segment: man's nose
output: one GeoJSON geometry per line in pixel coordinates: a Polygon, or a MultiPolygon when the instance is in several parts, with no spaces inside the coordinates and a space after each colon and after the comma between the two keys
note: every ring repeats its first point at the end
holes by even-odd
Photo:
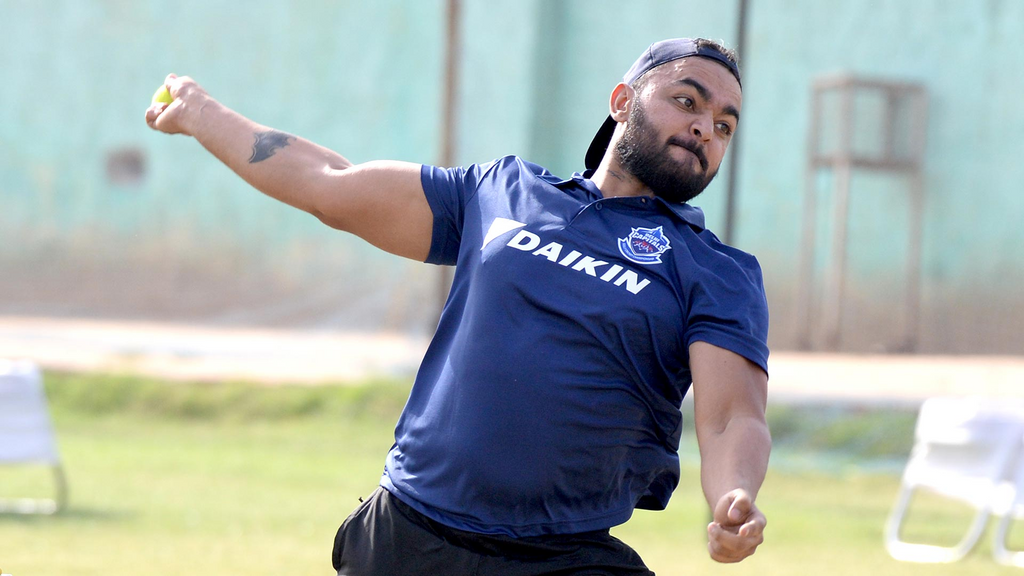
{"type": "Polygon", "coordinates": [[[713,118],[703,117],[696,119],[691,127],[691,133],[700,140],[707,141],[711,138],[713,127],[713,118]]]}

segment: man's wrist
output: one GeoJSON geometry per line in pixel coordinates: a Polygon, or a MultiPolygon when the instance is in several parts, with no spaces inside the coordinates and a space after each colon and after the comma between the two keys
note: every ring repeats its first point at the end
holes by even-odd
{"type": "Polygon", "coordinates": [[[185,115],[182,124],[187,134],[202,142],[203,133],[208,124],[209,114],[218,103],[204,92],[198,91],[194,94],[190,94],[184,108],[185,115]]]}

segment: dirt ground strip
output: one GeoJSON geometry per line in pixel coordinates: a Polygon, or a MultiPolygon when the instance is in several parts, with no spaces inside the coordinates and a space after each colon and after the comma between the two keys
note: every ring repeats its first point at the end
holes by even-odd
{"type": "MultiPolygon", "coordinates": [[[[210,328],[188,325],[0,316],[0,358],[30,358],[45,369],[128,372],[178,379],[201,380],[243,379],[271,383],[316,383],[353,381],[374,376],[408,377],[414,374],[427,345],[427,339],[392,333],[210,328]]],[[[986,356],[857,355],[785,352],[774,352],[769,362],[771,399],[778,401],[829,401],[917,403],[931,396],[965,396],[1024,397],[1024,357],[986,356]]]]}
{"type": "Polygon", "coordinates": [[[182,324],[0,317],[0,358],[31,359],[45,369],[76,371],[102,371],[143,374],[183,380],[248,380],[269,383],[317,383],[353,381],[374,376],[408,376],[414,374],[428,342],[397,334],[257,329],[208,328],[182,324]]]}

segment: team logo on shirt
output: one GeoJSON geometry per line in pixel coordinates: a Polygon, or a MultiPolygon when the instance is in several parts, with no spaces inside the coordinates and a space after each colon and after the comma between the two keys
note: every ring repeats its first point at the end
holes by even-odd
{"type": "Polygon", "coordinates": [[[663,234],[663,226],[655,228],[632,228],[631,232],[627,237],[618,239],[618,246],[621,254],[630,261],[645,265],[661,263],[661,255],[670,249],[670,240],[663,234]]]}
{"type": "Polygon", "coordinates": [[[531,254],[578,273],[583,274],[624,289],[633,294],[638,294],[652,282],[648,278],[643,278],[635,271],[581,252],[558,242],[544,240],[540,234],[524,229],[526,223],[504,218],[495,218],[486,232],[481,248],[481,252],[494,240],[514,230],[520,229],[505,245],[516,250],[531,254]]]}

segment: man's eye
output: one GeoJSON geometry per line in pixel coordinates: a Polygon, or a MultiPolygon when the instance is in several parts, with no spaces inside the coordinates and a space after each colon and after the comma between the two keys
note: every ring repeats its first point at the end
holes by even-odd
{"type": "Polygon", "coordinates": [[[725,134],[728,135],[732,133],[732,129],[730,125],[726,123],[719,123],[718,125],[720,130],[725,134]]]}
{"type": "Polygon", "coordinates": [[[692,98],[686,97],[678,97],[677,99],[684,107],[688,108],[692,108],[694,103],[692,98]]]}

